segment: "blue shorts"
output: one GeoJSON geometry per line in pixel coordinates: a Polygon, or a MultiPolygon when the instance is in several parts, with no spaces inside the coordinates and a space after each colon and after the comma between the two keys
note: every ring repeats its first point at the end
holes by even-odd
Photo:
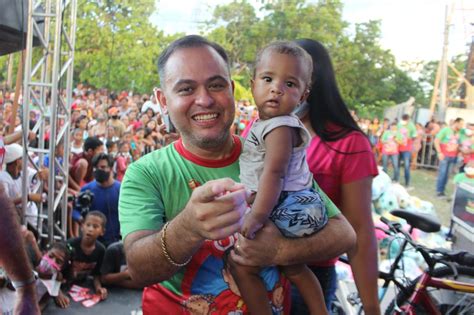
{"type": "Polygon", "coordinates": [[[299,191],[292,192],[284,191],[280,194],[279,200],[277,205],[272,211],[270,218],[280,230],[285,237],[294,238],[307,236],[315,233],[322,229],[327,224],[328,220],[327,212],[324,202],[319,194],[313,188],[310,188],[299,191]]]}

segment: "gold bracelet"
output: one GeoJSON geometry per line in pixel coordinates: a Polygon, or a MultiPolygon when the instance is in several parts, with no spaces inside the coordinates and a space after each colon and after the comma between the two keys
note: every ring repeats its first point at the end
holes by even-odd
{"type": "Polygon", "coordinates": [[[162,251],[164,255],[170,264],[177,267],[181,267],[185,266],[191,261],[192,257],[192,255],[186,262],[182,263],[178,263],[174,260],[171,257],[168,252],[166,244],[166,233],[168,226],[170,222],[166,222],[162,230],[161,239],[161,245],[162,251]]]}

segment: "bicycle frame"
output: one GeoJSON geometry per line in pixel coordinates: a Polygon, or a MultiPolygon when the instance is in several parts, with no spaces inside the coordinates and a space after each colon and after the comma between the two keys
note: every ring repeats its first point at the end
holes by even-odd
{"type": "Polygon", "coordinates": [[[427,273],[425,272],[421,277],[417,284],[413,293],[409,300],[409,303],[400,307],[402,311],[401,314],[416,314],[415,305],[423,305],[429,314],[441,314],[435,303],[427,292],[428,287],[468,293],[474,293],[474,283],[467,283],[459,281],[440,278],[432,277],[427,273]]]}

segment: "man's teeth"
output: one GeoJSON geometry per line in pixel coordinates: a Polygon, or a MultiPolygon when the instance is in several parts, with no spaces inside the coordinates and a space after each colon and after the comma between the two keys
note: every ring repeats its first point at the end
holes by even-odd
{"type": "Polygon", "coordinates": [[[198,121],[210,120],[213,119],[217,118],[218,114],[204,114],[202,115],[198,115],[194,116],[194,119],[198,121]]]}

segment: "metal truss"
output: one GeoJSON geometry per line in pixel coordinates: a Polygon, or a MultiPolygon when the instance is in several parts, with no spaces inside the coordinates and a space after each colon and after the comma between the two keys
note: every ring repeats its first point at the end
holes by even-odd
{"type": "Polygon", "coordinates": [[[23,132],[24,154],[23,159],[22,194],[23,198],[22,203],[23,209],[27,209],[28,203],[28,193],[42,192],[46,182],[48,192],[46,202],[47,206],[39,205],[37,220],[37,226],[40,237],[45,238],[51,243],[56,239],[67,239],[68,214],[67,203],[69,158],[70,118],[72,98],[73,70],[77,4],[77,0],[29,0],[28,11],[28,21],[23,89],[23,95],[22,126],[24,131],[32,131],[38,134],[38,142],[35,148],[28,140],[28,132],[23,132]],[[37,186],[36,191],[32,191],[31,178],[27,172],[28,167],[38,170],[44,168],[44,160],[46,153],[49,157],[49,173],[47,181],[37,186]],[[39,117],[34,126],[30,126],[29,121],[30,113],[35,108],[39,113],[39,117]],[[61,142],[64,146],[64,153],[60,156],[55,156],[56,148],[61,142]],[[33,34],[39,38],[41,45],[33,49],[33,34]],[[30,154],[34,152],[38,159],[34,162],[30,154]],[[39,27],[40,22],[45,24],[43,30],[39,27]],[[49,140],[44,139],[49,134],[49,140]]]}

